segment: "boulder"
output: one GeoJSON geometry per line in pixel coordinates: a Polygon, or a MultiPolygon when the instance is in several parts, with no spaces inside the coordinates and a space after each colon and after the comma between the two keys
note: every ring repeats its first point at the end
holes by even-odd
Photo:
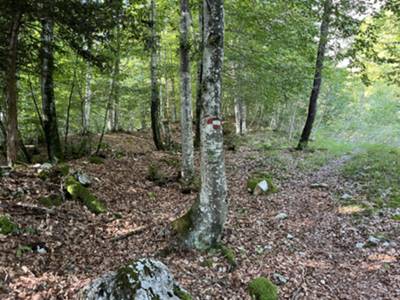
{"type": "Polygon", "coordinates": [[[151,259],[140,259],[121,268],[117,271],[106,274],[96,279],[83,289],[80,296],[80,300],[141,300],[164,299],[177,300],[182,299],[187,300],[192,299],[174,280],[172,275],[166,266],[159,261],[151,259]]]}

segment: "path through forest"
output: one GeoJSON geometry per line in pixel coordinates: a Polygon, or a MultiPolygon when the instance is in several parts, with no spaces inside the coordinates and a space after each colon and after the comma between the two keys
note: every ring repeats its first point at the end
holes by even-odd
{"type": "Polygon", "coordinates": [[[349,157],[335,160],[316,170],[298,167],[297,163],[305,158],[301,154],[284,149],[279,151],[279,160],[251,146],[242,146],[236,152],[226,151],[226,164],[229,187],[230,210],[223,241],[236,253],[237,267],[232,267],[218,250],[205,253],[179,251],[170,253],[165,250],[169,244],[168,223],[188,210],[196,194],[182,194],[176,179],[179,157],[175,154],[154,151],[151,141],[146,135],[107,135],[106,140],[111,147],[103,164],[91,164],[85,158],[71,162],[72,169],[84,171],[93,178],[91,190],[108,204],[109,213],[98,216],[91,214],[78,203],[68,201],[48,214],[27,208],[26,204],[37,205],[39,197],[60,188],[50,180],[42,181],[32,168],[22,168],[0,181],[0,210],[10,215],[20,227],[36,229],[11,236],[0,236],[0,299],[73,299],[77,291],[91,279],[107,271],[115,269],[127,261],[145,256],[156,256],[168,265],[179,282],[198,299],[249,299],[246,290],[248,280],[263,275],[273,279],[279,286],[281,299],[400,299],[399,226],[383,210],[380,215],[350,214],[339,199],[359,191],[356,184],[345,180],[338,171],[349,157]],[[247,191],[246,182],[251,173],[257,170],[269,172],[280,189],[277,193],[266,196],[254,196],[247,191]],[[169,180],[162,187],[146,179],[150,162],[157,165],[169,180]],[[46,254],[17,252],[22,246],[38,242],[44,243],[49,250],[46,254]]]}

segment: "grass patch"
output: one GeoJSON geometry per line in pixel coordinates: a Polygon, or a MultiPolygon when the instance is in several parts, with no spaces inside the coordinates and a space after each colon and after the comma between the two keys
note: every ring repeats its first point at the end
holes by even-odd
{"type": "Polygon", "coordinates": [[[373,203],[375,207],[380,208],[388,207],[392,208],[396,208],[400,207],[400,150],[396,148],[380,145],[378,146],[369,146],[363,151],[356,154],[352,158],[342,169],[342,174],[348,179],[359,182],[363,185],[363,191],[369,201],[373,203]]]}

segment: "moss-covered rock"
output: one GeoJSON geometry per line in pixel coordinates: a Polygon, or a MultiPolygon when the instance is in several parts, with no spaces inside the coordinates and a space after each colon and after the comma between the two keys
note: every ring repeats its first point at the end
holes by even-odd
{"type": "Polygon", "coordinates": [[[192,300],[191,296],[175,282],[172,275],[164,264],[158,261],[150,259],[141,259],[135,262],[132,262],[121,268],[116,272],[112,272],[101,277],[95,280],[83,290],[80,299],[89,300],[96,300],[100,299],[107,300],[150,299],[154,300],[159,299],[180,300],[192,300]]]}
{"type": "Polygon", "coordinates": [[[60,206],[62,203],[62,197],[59,195],[54,194],[49,196],[39,198],[39,203],[44,206],[49,208],[57,206],[60,206]]]}
{"type": "Polygon", "coordinates": [[[0,234],[6,235],[17,232],[18,230],[18,226],[14,223],[11,220],[8,216],[2,215],[0,217],[0,234]]]}
{"type": "Polygon", "coordinates": [[[177,219],[172,222],[172,228],[175,233],[182,238],[184,238],[193,226],[192,215],[193,209],[190,209],[189,211],[184,214],[184,215],[177,219]]]}
{"type": "Polygon", "coordinates": [[[254,193],[254,191],[259,183],[265,180],[268,184],[268,189],[266,193],[268,194],[277,192],[278,189],[274,183],[271,175],[266,173],[260,172],[255,172],[248,178],[247,183],[247,188],[249,192],[254,193]]]}
{"type": "Polygon", "coordinates": [[[87,188],[82,185],[72,176],[68,176],[65,181],[65,186],[68,193],[73,200],[78,200],[82,202],[90,211],[97,214],[106,212],[106,208],[103,202],[96,198],[87,188]]]}
{"type": "Polygon", "coordinates": [[[264,277],[259,277],[250,281],[248,288],[248,291],[250,295],[253,300],[277,300],[278,298],[278,288],[268,279],[264,277]]]}

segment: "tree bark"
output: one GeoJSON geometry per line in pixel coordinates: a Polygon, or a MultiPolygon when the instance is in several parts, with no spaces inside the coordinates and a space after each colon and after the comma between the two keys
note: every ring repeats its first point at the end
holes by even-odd
{"type": "Polygon", "coordinates": [[[243,135],[247,132],[246,121],[246,106],[243,100],[240,95],[236,95],[235,100],[235,116],[236,134],[243,135]]]}
{"type": "MultiPolygon", "coordinates": [[[[195,117],[196,115],[195,128],[195,136],[194,145],[199,148],[200,144],[200,128],[202,108],[202,94],[203,86],[202,88],[203,68],[203,60],[201,56],[197,63],[197,75],[196,98],[196,112],[195,117]]],[[[202,54],[204,49],[204,12],[203,1],[199,1],[199,33],[200,37],[198,53],[202,54]]]]}
{"type": "Polygon", "coordinates": [[[156,26],[156,9],[155,0],[151,0],[151,13],[150,17],[151,29],[151,61],[150,65],[151,71],[151,124],[154,144],[155,144],[157,150],[163,150],[163,144],[161,139],[160,128],[160,103],[157,71],[158,67],[158,56],[157,58],[158,40],[156,26]]]}
{"type": "Polygon", "coordinates": [[[7,153],[7,163],[11,168],[17,160],[18,130],[18,126],[17,103],[18,99],[17,88],[17,57],[18,39],[21,17],[21,13],[17,12],[12,17],[10,31],[8,50],[8,60],[6,74],[6,93],[7,115],[7,133],[6,137],[7,153]]]}
{"type": "Polygon", "coordinates": [[[57,121],[53,81],[54,60],[53,55],[53,22],[45,17],[42,21],[41,43],[42,41],[41,58],[41,82],[42,104],[44,129],[47,146],[49,160],[54,162],[62,158],[62,152],[59,135],[57,121]]]}
{"type": "MultiPolygon", "coordinates": [[[[203,111],[201,121],[201,179],[202,183],[199,198],[189,212],[183,217],[175,221],[173,225],[185,218],[188,229],[184,236],[184,243],[188,248],[206,249],[216,245],[220,240],[227,214],[228,206],[227,197],[227,187],[225,173],[224,153],[223,148],[223,134],[221,118],[221,79],[223,60],[224,21],[223,0],[204,0],[204,7],[205,35],[206,36],[203,57],[203,72],[204,70],[203,83],[204,89],[202,95],[203,111]]],[[[173,226],[175,229],[180,226],[173,226]]]]}
{"type": "Polygon", "coordinates": [[[194,174],[194,166],[193,159],[194,155],[192,124],[192,92],[191,85],[190,62],[190,44],[189,39],[191,22],[189,8],[189,0],[181,0],[180,3],[181,12],[180,31],[180,49],[181,93],[181,133],[182,155],[181,173],[183,182],[187,184],[192,182],[194,174]]]}
{"type": "Polygon", "coordinates": [[[322,74],[324,63],[326,48],[328,40],[330,20],[331,15],[332,5],[331,0],[325,0],[323,13],[322,20],[320,28],[320,35],[317,55],[315,72],[314,77],[313,86],[309,102],[308,114],[304,128],[302,132],[300,140],[297,147],[298,150],[302,150],[307,147],[312,130],[317,110],[317,102],[321,86],[322,80],[322,74]]]}

